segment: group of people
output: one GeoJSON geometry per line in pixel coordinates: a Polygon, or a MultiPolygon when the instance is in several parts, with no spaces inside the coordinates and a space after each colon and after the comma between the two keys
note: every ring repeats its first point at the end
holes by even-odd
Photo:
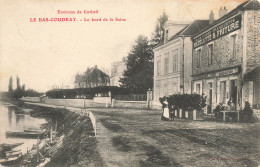
{"type": "MultiPolygon", "coordinates": [[[[223,103],[219,103],[213,111],[213,113],[217,121],[221,121],[223,117],[222,113],[221,112],[221,111],[226,110],[236,110],[236,108],[235,103],[231,100],[229,100],[227,104],[227,105],[223,103]]],[[[250,104],[249,102],[245,102],[245,106],[243,110],[239,111],[240,117],[240,121],[243,122],[250,122],[252,119],[253,114],[253,110],[251,109],[250,104]]]]}
{"type": "Polygon", "coordinates": [[[165,101],[160,102],[162,103],[162,109],[163,111],[161,115],[161,120],[166,121],[170,120],[173,121],[174,121],[175,114],[174,111],[175,113],[175,108],[174,106],[170,106],[169,108],[168,103],[169,102],[165,101]]]}

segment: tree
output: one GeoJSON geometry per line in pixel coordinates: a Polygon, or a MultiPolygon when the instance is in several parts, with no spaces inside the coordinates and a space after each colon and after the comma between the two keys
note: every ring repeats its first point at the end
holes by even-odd
{"type": "Polygon", "coordinates": [[[158,44],[163,42],[164,40],[164,35],[165,25],[168,20],[168,16],[165,11],[157,18],[156,27],[155,25],[155,30],[152,34],[152,37],[151,42],[152,46],[154,46],[158,44]]]}
{"type": "Polygon", "coordinates": [[[16,98],[21,98],[23,96],[22,89],[20,83],[20,79],[17,75],[16,79],[17,87],[13,94],[13,97],[16,98]]]}
{"type": "Polygon", "coordinates": [[[20,79],[17,75],[16,82],[17,80],[17,90],[21,90],[20,79]]]}
{"type": "Polygon", "coordinates": [[[101,86],[105,86],[109,84],[109,76],[105,73],[99,69],[98,70],[97,66],[95,66],[91,68],[88,67],[84,73],[82,74],[77,73],[75,77],[74,82],[76,88],[85,88],[101,86]]]}
{"type": "Polygon", "coordinates": [[[74,82],[75,88],[84,88],[84,76],[78,73],[77,73],[75,77],[74,82]]]}
{"type": "Polygon", "coordinates": [[[153,56],[152,49],[146,36],[140,35],[135,42],[135,43],[132,47],[130,52],[128,55],[126,62],[127,69],[125,70],[123,74],[123,78],[120,78],[120,82],[122,83],[122,87],[128,88],[134,93],[146,93],[148,89],[153,87],[153,56]]]}
{"type": "Polygon", "coordinates": [[[12,75],[9,80],[9,84],[8,89],[9,94],[12,95],[13,91],[13,82],[12,75]]]}

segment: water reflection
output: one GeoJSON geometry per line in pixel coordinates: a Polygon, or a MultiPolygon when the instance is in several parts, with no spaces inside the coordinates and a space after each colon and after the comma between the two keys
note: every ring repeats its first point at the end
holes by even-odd
{"type": "Polygon", "coordinates": [[[45,118],[34,118],[29,115],[24,114],[20,114],[21,108],[19,108],[15,106],[4,106],[0,101],[0,144],[7,143],[9,144],[23,142],[24,144],[16,148],[17,149],[21,149],[21,150],[23,154],[27,152],[27,149],[31,149],[33,145],[37,143],[37,139],[33,139],[15,138],[7,138],[5,134],[6,131],[23,131],[26,129],[39,129],[41,125],[42,124],[47,123],[45,118]]]}

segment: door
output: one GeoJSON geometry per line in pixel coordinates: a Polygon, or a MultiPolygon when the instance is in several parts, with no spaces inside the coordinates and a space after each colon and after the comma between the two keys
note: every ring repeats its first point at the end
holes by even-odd
{"type": "Polygon", "coordinates": [[[208,101],[207,110],[207,114],[211,114],[212,112],[212,82],[208,83],[208,97],[209,97],[208,101]]]}
{"type": "Polygon", "coordinates": [[[235,104],[234,109],[236,109],[237,101],[237,80],[231,80],[230,83],[230,100],[233,102],[234,106],[235,104]]]}
{"type": "Polygon", "coordinates": [[[220,84],[220,103],[226,104],[226,81],[221,81],[220,84]]]}

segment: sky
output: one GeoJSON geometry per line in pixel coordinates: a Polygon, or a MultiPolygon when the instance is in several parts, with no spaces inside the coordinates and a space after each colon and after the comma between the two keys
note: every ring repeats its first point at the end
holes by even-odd
{"type": "Polygon", "coordinates": [[[215,19],[218,19],[218,11],[220,7],[226,6],[229,12],[245,0],[121,0],[33,0],[0,0],[0,91],[7,91],[10,76],[13,76],[13,87],[16,88],[16,76],[19,76],[21,84],[26,84],[26,89],[30,88],[42,92],[52,89],[54,85],[61,87],[69,86],[69,88],[73,88],[74,76],[78,73],[83,73],[89,67],[98,66],[98,68],[110,69],[111,63],[115,61],[121,61],[122,57],[126,57],[135,41],[140,34],[150,37],[155,28],[156,21],[165,9],[171,21],[192,21],[198,19],[207,19],[211,10],[213,10],[215,15],[215,19]],[[76,18],[76,22],[39,22],[39,18],[76,18]],[[112,18],[114,21],[84,21],[84,19],[108,19],[112,18]],[[58,10],[65,11],[75,11],[75,14],[58,14],[58,10]],[[84,14],[84,10],[91,11],[99,10],[97,14],[84,14]],[[115,21],[116,17],[127,21],[115,21]],[[36,18],[36,22],[30,22],[31,18],[36,18]],[[81,14],[76,13],[81,10],[81,14]]]}

